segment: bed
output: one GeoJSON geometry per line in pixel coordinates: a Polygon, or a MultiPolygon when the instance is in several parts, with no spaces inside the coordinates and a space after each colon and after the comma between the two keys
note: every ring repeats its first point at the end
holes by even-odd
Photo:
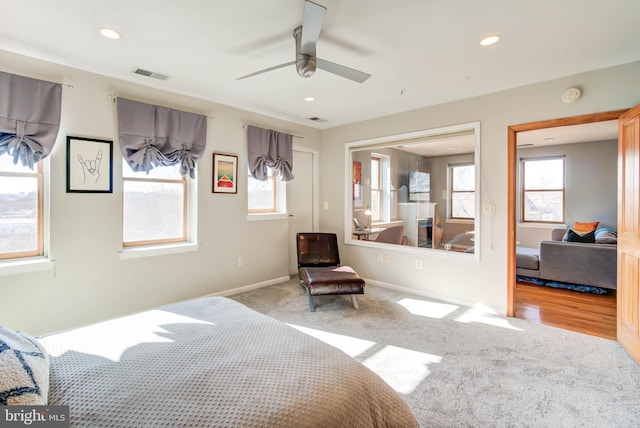
{"type": "Polygon", "coordinates": [[[69,405],[71,426],[247,426],[307,427],[317,426],[382,427],[410,427],[419,426],[404,399],[370,370],[341,351],[274,319],[258,313],[227,297],[209,297],[166,306],[153,310],[38,338],[50,357],[49,405],[69,405]]]}

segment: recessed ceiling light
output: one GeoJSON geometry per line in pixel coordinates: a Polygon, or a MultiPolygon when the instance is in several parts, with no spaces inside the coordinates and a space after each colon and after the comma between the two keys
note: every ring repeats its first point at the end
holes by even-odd
{"type": "Polygon", "coordinates": [[[102,36],[106,38],[115,40],[120,38],[121,37],[119,32],[113,29],[106,27],[102,27],[98,29],[100,30],[99,31],[102,36]]]}
{"type": "Polygon", "coordinates": [[[305,101],[310,102],[315,101],[316,99],[315,97],[311,96],[306,96],[304,99],[305,101]]]}
{"type": "Polygon", "coordinates": [[[486,46],[491,45],[496,43],[501,39],[501,35],[491,35],[484,37],[480,42],[481,46],[486,46]]]}

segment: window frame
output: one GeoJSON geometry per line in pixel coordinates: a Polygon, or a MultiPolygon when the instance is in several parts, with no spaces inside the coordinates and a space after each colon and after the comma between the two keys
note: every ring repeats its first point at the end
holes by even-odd
{"type": "Polygon", "coordinates": [[[544,156],[540,157],[536,157],[520,158],[520,223],[537,224],[564,224],[566,219],[566,160],[565,156],[544,156]],[[525,217],[525,196],[527,192],[560,192],[562,197],[562,205],[561,220],[557,221],[531,220],[527,220],[525,217]],[[526,190],[526,186],[525,179],[526,175],[525,171],[527,162],[544,161],[547,160],[562,160],[562,189],[538,189],[526,190]]]}
{"type": "Polygon", "coordinates": [[[248,172],[247,193],[247,214],[275,214],[279,212],[278,207],[279,187],[276,182],[280,177],[273,177],[273,169],[268,166],[267,171],[268,181],[271,181],[272,192],[273,192],[272,204],[271,208],[261,209],[250,209],[248,204],[250,195],[248,191],[249,187],[250,180],[254,180],[259,181],[253,177],[248,167],[248,172]]]}
{"type": "Polygon", "coordinates": [[[36,249],[29,251],[16,251],[0,253],[0,261],[22,259],[32,257],[40,257],[44,256],[44,185],[43,162],[41,159],[35,165],[35,171],[31,172],[0,171],[0,177],[35,177],[37,180],[37,201],[36,203],[38,216],[37,221],[37,228],[36,249]]]}
{"type": "Polygon", "coordinates": [[[372,155],[370,159],[371,164],[370,166],[371,170],[370,175],[371,179],[370,186],[370,193],[371,191],[370,199],[371,203],[369,207],[373,214],[371,216],[371,222],[380,222],[382,219],[382,198],[383,194],[382,177],[382,166],[383,160],[381,156],[376,155],[372,155]],[[377,180],[374,184],[373,175],[373,170],[377,171],[377,180]],[[373,194],[377,193],[378,197],[374,199],[373,194]],[[379,201],[374,207],[374,200],[379,201]],[[378,164],[374,169],[374,163],[378,164]]]}
{"type": "Polygon", "coordinates": [[[247,167],[247,220],[279,219],[287,216],[287,193],[286,182],[282,181],[282,177],[279,175],[273,176],[273,169],[269,166],[267,173],[272,186],[273,197],[272,204],[272,208],[262,209],[249,209],[249,189],[250,180],[257,180],[252,176],[247,167]]]}
{"type": "Polygon", "coordinates": [[[474,194],[474,207],[478,205],[475,200],[477,191],[476,168],[475,163],[471,162],[464,162],[466,163],[452,164],[448,165],[448,182],[449,180],[448,189],[448,219],[456,221],[475,221],[475,214],[470,217],[457,217],[453,216],[453,194],[474,194]],[[474,186],[473,190],[453,190],[454,182],[453,177],[455,168],[464,167],[468,167],[470,166],[474,167],[474,186]]]}
{"type": "MultiPolygon", "coordinates": [[[[123,248],[132,248],[159,245],[167,244],[184,243],[188,242],[188,217],[189,185],[186,175],[181,175],[180,179],[157,178],[151,177],[128,177],[122,174],[123,186],[122,195],[123,199],[122,213],[123,223],[123,233],[122,242],[123,248]],[[151,239],[132,241],[124,241],[124,215],[125,181],[133,182],[164,183],[181,184],[183,193],[182,206],[182,236],[173,238],[151,239]]],[[[128,166],[123,158],[123,168],[128,166]]],[[[157,168],[163,168],[161,166],[157,168]]]]}

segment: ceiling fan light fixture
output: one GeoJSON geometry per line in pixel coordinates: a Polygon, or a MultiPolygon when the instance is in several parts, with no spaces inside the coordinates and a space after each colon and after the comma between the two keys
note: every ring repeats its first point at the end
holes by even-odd
{"type": "Polygon", "coordinates": [[[501,35],[497,34],[493,34],[485,37],[480,41],[480,45],[484,46],[488,46],[496,43],[501,40],[501,35]]]}

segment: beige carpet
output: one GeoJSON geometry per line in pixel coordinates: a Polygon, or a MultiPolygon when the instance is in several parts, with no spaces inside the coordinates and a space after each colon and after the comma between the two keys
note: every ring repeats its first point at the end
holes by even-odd
{"type": "Polygon", "coordinates": [[[230,297],[254,309],[295,326],[341,349],[375,371],[405,397],[423,427],[640,427],[640,369],[616,342],[519,320],[497,316],[484,307],[462,307],[369,285],[364,296],[358,296],[360,310],[353,309],[347,296],[316,296],[317,312],[309,313],[305,292],[294,280],[230,297]]]}

